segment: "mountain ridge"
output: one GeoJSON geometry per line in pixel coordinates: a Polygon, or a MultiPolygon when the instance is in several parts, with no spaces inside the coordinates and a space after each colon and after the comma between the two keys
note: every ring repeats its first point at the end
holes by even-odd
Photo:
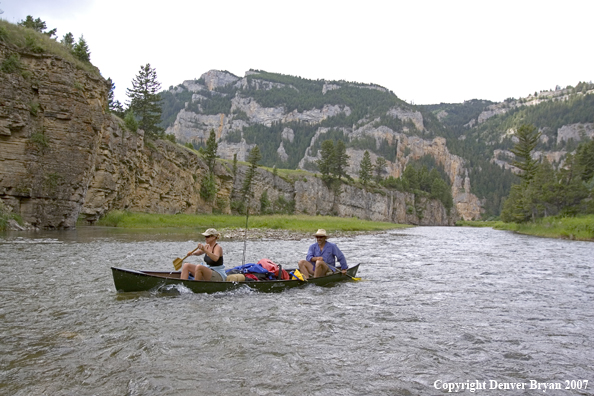
{"type": "MultiPolygon", "coordinates": [[[[169,115],[169,124],[162,125],[181,142],[193,144],[196,149],[202,145],[211,129],[217,132],[220,157],[230,159],[235,155],[245,161],[250,149],[257,144],[264,153],[263,165],[317,171],[316,162],[321,141],[327,139],[344,141],[350,156],[349,174],[356,178],[362,153],[367,149],[375,159],[379,155],[388,161],[388,176],[399,178],[405,167],[425,155],[424,150],[417,150],[410,156],[412,148],[407,146],[398,149],[398,144],[415,135],[425,143],[416,140],[416,145],[430,146],[435,138],[446,138],[447,155],[458,155],[461,165],[456,169],[447,171],[455,200],[460,200],[463,194],[472,193],[480,203],[481,211],[494,215],[498,214],[503,197],[508,193],[516,170],[511,164],[510,148],[514,145],[514,131],[525,117],[516,115],[532,107],[534,113],[545,107],[559,107],[559,103],[577,101],[578,96],[587,102],[584,107],[594,114],[594,86],[590,83],[580,83],[575,87],[536,92],[525,98],[516,99],[510,98],[503,102],[473,99],[460,104],[414,105],[401,100],[391,91],[376,84],[365,84],[345,81],[311,80],[258,70],[248,70],[243,78],[224,71],[211,70],[194,80],[187,80],[163,94],[166,103],[169,95],[186,99],[174,118],[169,115]],[[456,184],[457,175],[470,181],[456,184]],[[468,144],[474,138],[476,142],[468,144]]],[[[573,117],[573,104],[565,109],[552,111],[557,116],[538,126],[549,139],[566,143],[579,137],[592,138],[589,117],[573,117]]],[[[542,146],[536,154],[560,164],[569,151],[542,146]]],[[[448,162],[445,158],[434,157],[441,168],[448,162]]],[[[481,213],[473,213],[475,219],[481,213]]]]}

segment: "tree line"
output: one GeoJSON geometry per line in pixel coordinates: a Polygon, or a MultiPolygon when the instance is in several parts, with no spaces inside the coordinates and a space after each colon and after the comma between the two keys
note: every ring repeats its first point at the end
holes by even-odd
{"type": "MultiPolygon", "coordinates": [[[[171,140],[176,140],[171,136],[164,136],[164,129],[160,127],[162,111],[159,93],[161,86],[157,78],[156,70],[148,64],[141,66],[139,73],[132,81],[132,88],[125,91],[130,101],[124,106],[114,98],[115,85],[112,80],[108,79],[110,87],[108,95],[108,110],[122,118],[126,128],[132,131],[143,129],[150,137],[159,138],[167,137],[171,140]]],[[[82,34],[76,43],[73,35],[70,31],[58,42],[79,61],[90,64],[90,49],[82,34]]],[[[46,22],[29,14],[24,20],[19,21],[17,25],[45,35],[57,42],[57,28],[48,30],[46,22]]],[[[25,44],[28,49],[34,52],[43,52],[44,48],[38,43],[33,35],[25,35],[25,44]]]]}
{"type": "MultiPolygon", "coordinates": [[[[444,206],[449,214],[453,204],[453,198],[447,176],[443,169],[439,169],[434,159],[428,156],[408,165],[399,179],[392,176],[385,177],[387,160],[379,155],[374,164],[371,160],[371,154],[365,149],[358,174],[359,181],[366,189],[374,185],[394,190],[413,193],[417,195],[438,199],[444,206]]],[[[346,153],[345,143],[340,140],[335,143],[331,140],[324,140],[321,145],[320,158],[316,163],[322,179],[337,195],[341,192],[342,177],[347,181],[353,180],[345,171],[350,157],[346,153]]]]}
{"type": "MultiPolygon", "coordinates": [[[[87,43],[82,34],[76,43],[73,34],[70,32],[64,35],[60,43],[63,45],[79,60],[85,62],[90,62],[90,51],[87,43]]],[[[57,27],[47,31],[47,24],[39,18],[34,18],[29,14],[25,19],[18,22],[17,25],[36,31],[56,40],[57,40],[57,27]]],[[[36,52],[41,52],[42,48],[35,44],[33,37],[27,37],[28,45],[30,47],[36,52]]]]}
{"type": "Polygon", "coordinates": [[[532,155],[534,150],[538,143],[541,133],[533,125],[524,124],[517,130],[516,135],[518,142],[512,150],[516,157],[513,164],[520,169],[520,182],[512,186],[509,196],[504,202],[501,217],[503,221],[520,223],[535,220],[542,217],[560,215],[567,215],[590,214],[594,213],[594,140],[581,143],[574,154],[569,154],[564,163],[557,171],[545,158],[537,161],[532,155]]]}

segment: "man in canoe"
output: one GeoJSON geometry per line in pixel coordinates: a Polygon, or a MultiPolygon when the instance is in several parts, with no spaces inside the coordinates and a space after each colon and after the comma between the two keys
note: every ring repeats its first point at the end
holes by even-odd
{"type": "Polygon", "coordinates": [[[348,267],[346,260],[343,254],[336,245],[327,241],[328,235],[324,229],[319,229],[314,235],[316,238],[316,242],[310,246],[305,260],[300,260],[298,264],[299,270],[303,276],[304,280],[308,280],[311,275],[315,278],[331,274],[338,270],[335,265],[337,259],[341,266],[341,272],[345,274],[348,267]]]}
{"type": "Polygon", "coordinates": [[[197,255],[195,256],[205,255],[204,260],[205,265],[199,264],[183,263],[180,278],[183,279],[188,279],[190,274],[194,277],[194,280],[219,281],[226,281],[226,275],[223,262],[223,251],[221,246],[216,242],[219,237],[219,234],[216,229],[211,228],[202,233],[205,238],[206,244],[198,244],[198,250],[194,252],[189,252],[188,255],[197,255]]]}

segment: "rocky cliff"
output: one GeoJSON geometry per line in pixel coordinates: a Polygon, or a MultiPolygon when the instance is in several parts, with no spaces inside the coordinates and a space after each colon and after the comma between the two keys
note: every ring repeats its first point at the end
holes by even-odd
{"type": "Polygon", "coordinates": [[[6,204],[30,223],[49,228],[66,228],[73,227],[87,195],[89,183],[93,176],[98,147],[104,126],[107,89],[106,81],[98,75],[81,70],[71,63],[56,56],[19,51],[0,42],[0,62],[10,59],[17,59],[17,67],[12,73],[0,72],[0,196],[6,204]]]}
{"type": "MultiPolygon", "coordinates": [[[[120,209],[157,213],[211,213],[215,208],[227,214],[242,182],[245,168],[240,166],[237,177],[233,176],[224,162],[219,162],[215,170],[218,194],[214,202],[205,202],[200,198],[199,189],[206,167],[201,157],[194,151],[167,141],[147,141],[142,132],[128,132],[120,119],[106,112],[109,85],[99,74],[83,70],[72,63],[54,55],[31,53],[0,42],[0,63],[9,58],[18,59],[18,68],[10,72],[0,71],[0,197],[3,203],[29,223],[41,228],[58,229],[73,228],[80,217],[92,223],[109,210],[120,209]]],[[[345,186],[342,193],[335,196],[319,179],[310,175],[297,180],[287,181],[260,168],[255,181],[255,196],[251,203],[252,212],[259,212],[259,199],[265,190],[271,201],[280,198],[294,205],[296,213],[329,214],[403,223],[434,225],[451,225],[457,217],[455,210],[449,217],[439,201],[416,198],[413,194],[364,191],[351,186],[345,186]]],[[[215,75],[205,79],[208,87],[230,82],[215,75]]],[[[346,111],[339,108],[325,110],[329,112],[346,111]]],[[[306,116],[322,117],[323,112],[306,116]]],[[[292,135],[286,131],[287,140],[292,135]]]]}
{"type": "MultiPolygon", "coordinates": [[[[332,215],[342,217],[355,217],[368,220],[420,225],[454,225],[459,216],[455,210],[449,214],[440,201],[416,196],[410,193],[383,190],[369,191],[345,184],[341,188],[341,192],[337,194],[320,179],[311,174],[286,180],[263,169],[259,168],[253,183],[254,196],[250,201],[250,213],[260,213],[260,198],[265,192],[271,202],[283,201],[293,205],[296,214],[323,215],[332,215]]],[[[243,183],[246,167],[240,167],[235,182],[233,200],[241,199],[237,194],[243,183]]]]}
{"type": "MultiPolygon", "coordinates": [[[[158,213],[201,212],[212,210],[211,206],[203,204],[196,192],[206,165],[195,153],[166,141],[145,142],[142,131],[135,133],[128,132],[120,125],[121,120],[106,112],[109,86],[100,75],[81,70],[71,63],[54,55],[29,53],[0,43],[0,62],[14,55],[19,58],[19,68],[12,73],[0,72],[0,198],[26,221],[38,227],[59,229],[74,227],[80,215],[92,222],[111,209],[126,209],[158,213]]],[[[220,195],[230,195],[231,179],[225,170],[217,169],[220,195]]]]}
{"type": "MultiPolygon", "coordinates": [[[[243,79],[221,71],[209,71],[196,80],[185,81],[173,90],[196,92],[189,103],[178,114],[174,123],[166,131],[175,135],[177,139],[199,145],[204,143],[210,131],[215,130],[220,141],[219,154],[222,158],[231,159],[235,156],[241,161],[245,161],[250,150],[257,142],[260,146],[277,142],[273,149],[275,158],[267,158],[269,166],[292,162],[300,169],[315,170],[319,154],[318,149],[322,140],[335,138],[337,130],[353,146],[346,150],[350,157],[347,173],[353,177],[357,178],[364,152],[369,150],[373,163],[379,155],[386,157],[385,150],[380,153],[382,147],[388,146],[396,154],[387,158],[387,176],[400,177],[405,167],[424,156],[432,156],[449,177],[454,203],[460,216],[467,220],[479,218],[482,210],[480,201],[470,190],[470,180],[464,159],[449,152],[444,138],[438,137],[427,127],[423,114],[411,106],[401,101],[381,87],[361,85],[344,82],[307,82],[300,88],[287,82],[268,81],[269,74],[249,70],[243,79]],[[356,107],[361,98],[369,98],[368,89],[378,90],[377,103],[378,109],[390,102],[395,103],[373,118],[367,110],[355,109],[346,104],[340,104],[343,97],[326,98],[330,92],[352,97],[347,101],[356,107]],[[205,110],[212,101],[206,92],[219,101],[228,101],[228,112],[213,114],[205,110]],[[313,107],[285,104],[292,97],[300,97],[303,102],[312,103],[313,107]],[[264,126],[269,132],[254,139],[252,130],[260,131],[264,126]],[[356,142],[371,142],[364,150],[356,148],[356,142]],[[355,120],[353,124],[346,123],[351,119],[355,120]],[[284,96],[277,93],[284,92],[284,96]]],[[[296,83],[303,83],[297,78],[296,83]]]]}

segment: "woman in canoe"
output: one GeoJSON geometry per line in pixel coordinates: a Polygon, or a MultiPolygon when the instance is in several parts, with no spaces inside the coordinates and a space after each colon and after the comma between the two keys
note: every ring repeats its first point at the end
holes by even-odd
{"type": "Polygon", "coordinates": [[[205,238],[206,244],[198,244],[198,250],[193,253],[189,252],[188,255],[193,255],[197,256],[204,255],[204,264],[183,263],[181,271],[180,279],[189,279],[189,275],[193,276],[195,280],[218,281],[226,281],[226,275],[223,262],[223,252],[222,247],[216,242],[220,234],[215,229],[211,228],[202,233],[205,238]]]}

